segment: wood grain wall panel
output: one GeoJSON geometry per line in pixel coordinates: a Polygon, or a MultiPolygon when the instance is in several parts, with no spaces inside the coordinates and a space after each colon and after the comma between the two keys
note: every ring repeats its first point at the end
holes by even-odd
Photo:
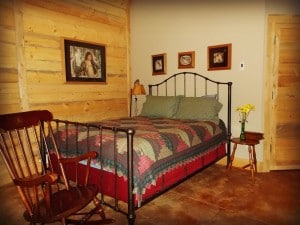
{"type": "Polygon", "coordinates": [[[14,5],[13,1],[0,1],[0,24],[6,28],[10,28],[15,27],[14,7],[14,5]]]}
{"type": "Polygon", "coordinates": [[[86,101],[95,100],[105,99],[110,100],[122,98],[126,98],[123,91],[115,90],[106,91],[93,88],[90,85],[90,89],[94,89],[92,91],[87,89],[89,87],[81,88],[78,86],[73,85],[73,88],[67,88],[62,86],[55,88],[49,86],[45,86],[37,85],[36,86],[32,86],[28,89],[28,93],[29,99],[30,104],[44,104],[56,102],[82,102],[86,101]],[[46,92],[48,94],[42,94],[46,92]]]}
{"type": "Polygon", "coordinates": [[[114,1],[113,5],[111,1],[88,1],[68,0],[60,1],[54,0],[50,0],[46,2],[38,0],[26,0],[26,3],[48,9],[65,14],[86,19],[89,20],[111,25],[113,26],[127,23],[123,21],[127,16],[126,12],[128,7],[128,1],[125,0],[121,1],[114,1]]]}
{"type": "Polygon", "coordinates": [[[268,42],[267,57],[268,61],[267,66],[266,80],[270,83],[269,88],[267,88],[266,96],[270,96],[266,105],[266,119],[265,129],[266,137],[265,141],[266,157],[270,156],[270,169],[300,169],[299,141],[300,131],[299,115],[300,105],[299,107],[300,93],[299,89],[300,81],[299,77],[300,59],[300,38],[299,27],[300,17],[287,15],[285,16],[273,15],[268,18],[268,42]]]}
{"type": "Polygon", "coordinates": [[[0,68],[15,68],[17,67],[16,58],[16,45],[13,43],[2,43],[4,42],[0,43],[0,50],[1,48],[0,55],[0,68]]]}
{"type": "Polygon", "coordinates": [[[10,83],[14,82],[17,83],[18,81],[17,69],[15,68],[0,68],[0,81],[1,85],[5,83],[10,83]]]}
{"type": "Polygon", "coordinates": [[[1,86],[0,93],[1,99],[1,103],[6,104],[12,103],[13,104],[19,103],[19,97],[18,99],[19,94],[18,89],[18,83],[3,83],[1,86]]]}
{"type": "Polygon", "coordinates": [[[65,77],[63,75],[61,70],[59,71],[27,71],[27,79],[28,83],[33,84],[31,85],[38,84],[46,84],[52,86],[50,87],[54,87],[54,85],[63,85],[65,81],[65,77]]]}
{"type": "Polygon", "coordinates": [[[111,117],[128,116],[129,79],[130,80],[128,69],[129,65],[128,53],[129,46],[128,23],[129,17],[128,13],[129,1],[125,0],[103,1],[97,1],[67,0],[63,1],[55,0],[42,1],[36,0],[21,0],[10,3],[0,3],[1,9],[0,31],[4,33],[0,38],[0,48],[6,50],[0,53],[0,71],[9,71],[6,75],[0,74],[1,85],[0,96],[3,100],[1,104],[11,105],[8,111],[19,111],[23,108],[34,109],[48,109],[54,112],[56,118],[70,119],[81,121],[93,121],[111,117]],[[95,83],[67,83],[65,79],[63,38],[105,45],[106,49],[106,68],[107,76],[105,84],[95,83]],[[21,52],[23,71],[22,76],[18,75],[18,67],[17,56],[21,52]],[[18,53],[16,46],[23,48],[18,53]],[[24,101],[21,95],[25,95],[24,101]],[[14,105],[20,104],[19,108],[14,105]]]}
{"type": "Polygon", "coordinates": [[[20,111],[20,104],[21,100],[19,92],[17,60],[16,53],[16,31],[14,10],[14,6],[13,1],[1,1],[0,4],[0,50],[1,48],[0,55],[0,114],[12,112],[20,111]]]}
{"type": "MultiPolygon", "coordinates": [[[[16,34],[14,29],[12,28],[10,29],[6,27],[2,24],[0,27],[0,42],[10,43],[15,44],[15,40],[16,34]]],[[[0,19],[1,21],[1,17],[0,15],[0,19]]]]}
{"type": "Polygon", "coordinates": [[[294,139],[294,141],[298,140],[298,139],[300,136],[300,124],[298,124],[294,122],[285,122],[288,120],[280,122],[279,123],[277,126],[276,134],[282,137],[287,138],[294,139]]]}
{"type": "Polygon", "coordinates": [[[98,43],[102,40],[104,44],[113,44],[119,46],[126,46],[126,37],[123,36],[127,33],[126,27],[126,23],[120,24],[116,26],[112,26],[108,24],[104,23],[100,23],[96,21],[89,21],[84,18],[76,16],[71,16],[67,14],[64,14],[45,9],[41,9],[36,7],[31,6],[27,6],[24,10],[24,31],[30,33],[37,33],[50,36],[65,37],[80,39],[88,41],[98,43]]]}
{"type": "Polygon", "coordinates": [[[39,34],[29,34],[31,35],[27,35],[24,37],[24,41],[27,47],[28,46],[37,46],[47,48],[61,49],[61,38],[47,35],[39,34]]]}
{"type": "MultiPolygon", "coordinates": [[[[73,102],[56,103],[42,104],[49,110],[53,113],[54,118],[67,119],[65,120],[84,122],[100,121],[105,119],[123,117],[124,115],[124,110],[127,106],[127,98],[121,99],[112,99],[95,101],[73,102]],[[71,113],[75,111],[77,113],[71,113]]],[[[40,107],[37,103],[31,106],[32,109],[40,109],[40,107]]]]}

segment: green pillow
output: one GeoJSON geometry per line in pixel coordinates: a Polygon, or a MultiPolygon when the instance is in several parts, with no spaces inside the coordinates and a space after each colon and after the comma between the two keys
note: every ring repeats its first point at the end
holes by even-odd
{"type": "Polygon", "coordinates": [[[172,118],[176,113],[178,108],[179,98],[178,96],[146,96],[146,100],[144,104],[140,115],[142,116],[153,117],[159,117],[172,118]]]}
{"type": "Polygon", "coordinates": [[[180,100],[177,112],[175,116],[175,118],[182,119],[186,119],[205,120],[218,121],[219,119],[218,114],[220,111],[222,107],[222,105],[219,101],[214,98],[208,98],[204,96],[202,97],[181,97],[180,100]]]}

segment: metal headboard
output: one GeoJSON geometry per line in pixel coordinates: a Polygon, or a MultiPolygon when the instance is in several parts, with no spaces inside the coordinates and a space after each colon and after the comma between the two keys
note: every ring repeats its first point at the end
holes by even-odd
{"type": "Polygon", "coordinates": [[[227,148],[227,166],[230,160],[230,149],[231,127],[231,113],[232,91],[232,82],[221,82],[210,79],[203,75],[197,73],[189,72],[180,72],[169,77],[161,82],[156,84],[152,84],[148,85],[149,91],[149,95],[154,95],[174,96],[181,95],[186,96],[188,90],[191,95],[191,87],[193,88],[192,93],[192,97],[198,97],[199,89],[201,89],[203,95],[208,95],[209,91],[209,87],[212,83],[216,86],[213,93],[217,94],[216,98],[219,100],[220,98],[220,89],[227,88],[227,133],[228,137],[227,148]],[[154,89],[156,89],[156,93],[154,94],[154,89]],[[172,86],[171,91],[169,86],[172,86]],[[180,93],[178,90],[181,88],[180,93]],[[163,93],[159,90],[163,90],[163,93]],[[189,79],[189,83],[187,82],[189,79]]]}

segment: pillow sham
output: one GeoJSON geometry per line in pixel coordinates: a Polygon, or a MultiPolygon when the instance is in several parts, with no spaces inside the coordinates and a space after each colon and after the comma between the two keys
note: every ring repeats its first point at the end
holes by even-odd
{"type": "Polygon", "coordinates": [[[215,94],[210,94],[202,96],[208,98],[213,98],[217,99],[217,96],[219,95],[215,94]]]}
{"type": "Polygon", "coordinates": [[[179,98],[178,96],[146,96],[146,100],[144,104],[140,115],[143,116],[154,117],[158,117],[173,118],[176,113],[178,108],[179,98]]]}
{"type": "Polygon", "coordinates": [[[222,108],[223,105],[217,100],[214,98],[209,98],[204,96],[202,97],[181,97],[179,102],[178,109],[175,115],[175,118],[182,119],[186,119],[205,120],[216,121],[216,123],[219,119],[219,118],[218,114],[222,108]]]}

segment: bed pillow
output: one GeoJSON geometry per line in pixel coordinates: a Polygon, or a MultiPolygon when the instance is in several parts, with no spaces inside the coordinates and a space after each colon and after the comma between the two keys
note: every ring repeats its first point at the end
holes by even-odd
{"type": "Polygon", "coordinates": [[[208,98],[213,98],[217,99],[218,95],[216,94],[210,94],[202,96],[208,98]]]}
{"type": "Polygon", "coordinates": [[[175,118],[182,119],[190,119],[203,120],[218,121],[219,119],[218,114],[223,106],[219,101],[214,98],[209,98],[204,96],[202,97],[181,97],[180,100],[177,112],[175,116],[175,118]]]}
{"type": "Polygon", "coordinates": [[[146,100],[144,104],[140,115],[142,116],[153,117],[158,117],[173,118],[176,113],[178,108],[179,98],[178,96],[146,96],[146,100]]]}

